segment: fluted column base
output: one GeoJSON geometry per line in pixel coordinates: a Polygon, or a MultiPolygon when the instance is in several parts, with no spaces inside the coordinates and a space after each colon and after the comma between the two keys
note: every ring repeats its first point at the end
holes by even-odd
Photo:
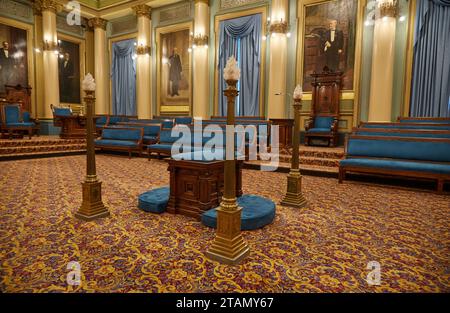
{"type": "Polygon", "coordinates": [[[211,247],[207,250],[206,255],[209,259],[215,260],[221,263],[232,265],[238,264],[240,261],[248,255],[250,251],[248,246],[241,234],[240,230],[241,224],[241,212],[242,208],[238,207],[236,202],[236,198],[230,199],[223,198],[220,208],[217,209],[217,233],[214,241],[211,247]]]}
{"type": "Polygon", "coordinates": [[[286,194],[280,204],[284,206],[294,207],[301,208],[306,206],[307,202],[303,195],[301,191],[301,181],[302,177],[298,169],[291,169],[287,177],[288,181],[287,190],[286,194]]]}
{"type": "Polygon", "coordinates": [[[101,182],[97,180],[98,181],[86,181],[82,182],[82,195],[83,197],[82,204],[79,210],[75,213],[75,217],[85,221],[90,221],[95,219],[109,216],[110,214],[107,208],[102,201],[101,182]]]}

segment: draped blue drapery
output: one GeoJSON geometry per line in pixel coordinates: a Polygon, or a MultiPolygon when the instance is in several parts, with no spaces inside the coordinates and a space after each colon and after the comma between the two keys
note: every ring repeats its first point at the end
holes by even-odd
{"type": "Polygon", "coordinates": [[[112,68],[111,72],[112,86],[112,108],[113,114],[122,115],[136,115],[136,66],[134,56],[136,39],[130,39],[128,40],[114,42],[112,46],[112,68]]]}
{"type": "Polygon", "coordinates": [[[450,0],[420,0],[417,4],[414,45],[414,55],[412,85],[410,115],[416,117],[450,117],[450,0]]]}
{"type": "Polygon", "coordinates": [[[261,14],[257,14],[223,21],[220,24],[219,51],[219,111],[224,117],[227,112],[227,101],[223,93],[226,88],[226,83],[223,78],[223,70],[229,57],[234,56],[238,61],[241,72],[241,77],[239,83],[239,98],[237,102],[239,106],[236,111],[238,115],[247,116],[259,116],[260,72],[261,46],[261,25],[262,19],[261,14]]]}

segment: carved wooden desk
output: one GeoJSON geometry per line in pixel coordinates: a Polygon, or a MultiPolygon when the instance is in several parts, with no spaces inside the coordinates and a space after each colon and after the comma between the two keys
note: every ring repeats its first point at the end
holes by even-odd
{"type": "MultiPolygon", "coordinates": [[[[208,210],[219,206],[222,198],[224,182],[224,161],[192,161],[168,159],[169,164],[168,171],[170,171],[170,196],[166,212],[182,214],[200,219],[202,213],[208,210]]],[[[236,197],[242,196],[242,171],[243,161],[236,161],[236,197]]]]}

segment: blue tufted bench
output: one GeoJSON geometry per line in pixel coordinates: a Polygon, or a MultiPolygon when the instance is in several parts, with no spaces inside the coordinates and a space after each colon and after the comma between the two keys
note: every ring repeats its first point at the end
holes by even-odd
{"type": "MultiPolygon", "coordinates": [[[[269,199],[255,195],[243,195],[237,198],[238,206],[242,208],[241,215],[241,230],[252,230],[264,227],[266,225],[272,223],[275,217],[276,206],[274,202],[269,199]]],[[[216,228],[217,224],[217,208],[214,208],[203,213],[201,217],[201,221],[205,226],[216,228]]]]}
{"type": "Polygon", "coordinates": [[[143,128],[144,131],[143,142],[144,145],[154,144],[158,142],[159,140],[159,136],[162,128],[162,124],[160,123],[140,123],[134,122],[128,121],[130,122],[119,122],[118,125],[119,127],[138,128],[143,128]]]}
{"type": "Polygon", "coordinates": [[[442,123],[413,123],[401,122],[396,123],[374,122],[360,122],[359,127],[362,128],[370,128],[393,129],[411,129],[424,130],[428,129],[433,130],[450,130],[450,124],[442,123]]]}
{"type": "Polygon", "coordinates": [[[168,203],[170,194],[170,190],[168,186],[164,186],[150,190],[139,195],[138,200],[138,207],[143,210],[147,212],[157,213],[161,213],[165,211],[168,203]]]}
{"type": "Polygon", "coordinates": [[[444,182],[450,180],[450,139],[438,138],[394,137],[348,135],[346,139],[345,152],[345,159],[341,160],[339,166],[339,184],[345,179],[346,172],[354,172],[400,176],[429,179],[437,180],[437,191],[442,193],[444,182]]]}
{"type": "Polygon", "coordinates": [[[427,117],[398,117],[397,121],[401,123],[431,123],[446,124],[450,124],[450,118],[438,117],[439,118],[427,117]]]}
{"type": "Polygon", "coordinates": [[[450,138],[450,130],[421,129],[391,129],[369,128],[354,128],[353,131],[354,134],[370,136],[388,136],[409,137],[413,137],[434,138],[450,138]]]}
{"type": "Polygon", "coordinates": [[[143,128],[129,128],[111,127],[103,128],[102,135],[99,139],[95,140],[95,147],[103,149],[116,150],[123,150],[128,151],[130,158],[132,151],[137,151],[140,155],[142,150],[143,134],[143,128]]]}

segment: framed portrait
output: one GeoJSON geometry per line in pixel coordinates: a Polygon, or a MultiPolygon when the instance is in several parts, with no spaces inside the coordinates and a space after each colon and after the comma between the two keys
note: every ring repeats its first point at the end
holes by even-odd
{"type": "MultiPolygon", "coordinates": [[[[59,81],[60,103],[77,104],[81,104],[81,91],[80,84],[81,80],[82,64],[85,62],[80,62],[80,42],[76,42],[68,40],[64,38],[59,39],[60,52],[58,61],[59,81]]],[[[58,38],[61,38],[60,34],[58,38]]]]}
{"type": "Polygon", "coordinates": [[[27,30],[0,23],[0,40],[1,44],[0,51],[0,94],[5,94],[5,85],[15,85],[28,86],[29,82],[28,77],[28,60],[27,37],[27,30]]]}
{"type": "Polygon", "coordinates": [[[190,114],[192,106],[192,59],[189,51],[190,45],[190,34],[192,31],[192,22],[159,28],[157,31],[157,49],[157,94],[158,112],[165,114],[190,114]]]}
{"type": "Polygon", "coordinates": [[[302,28],[303,32],[302,79],[303,91],[312,91],[311,80],[312,82],[311,74],[314,72],[322,72],[325,66],[331,70],[344,72],[343,77],[342,90],[354,90],[355,72],[355,60],[358,13],[358,0],[336,0],[332,1],[315,1],[311,4],[306,3],[303,11],[304,15],[302,28]]]}

